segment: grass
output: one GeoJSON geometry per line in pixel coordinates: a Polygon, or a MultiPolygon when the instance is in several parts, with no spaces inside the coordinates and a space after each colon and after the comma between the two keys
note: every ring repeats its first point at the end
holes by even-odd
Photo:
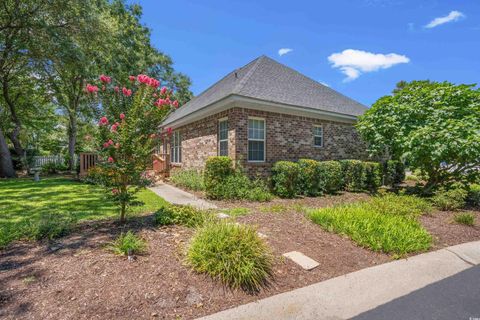
{"type": "MultiPolygon", "coordinates": [[[[13,241],[21,238],[36,239],[47,237],[52,238],[68,233],[73,224],[79,221],[119,217],[118,207],[111,201],[105,198],[104,190],[98,186],[90,185],[62,177],[53,177],[51,178],[44,178],[39,182],[35,182],[30,179],[14,179],[0,180],[0,239],[0,248],[13,241]]],[[[149,190],[143,190],[138,193],[138,200],[141,204],[129,208],[129,215],[136,215],[154,212],[165,205],[165,201],[149,190]]]]}
{"type": "Polygon", "coordinates": [[[187,170],[183,170],[179,169],[180,170],[174,170],[171,174],[170,180],[177,186],[185,188],[194,191],[204,191],[205,189],[203,173],[196,171],[198,170],[191,169],[187,170]]]}
{"type": "Polygon", "coordinates": [[[274,204],[272,205],[266,206],[262,206],[258,209],[262,212],[265,213],[274,213],[281,214],[286,212],[290,209],[286,206],[281,204],[274,204]]]}
{"type": "Polygon", "coordinates": [[[463,224],[469,226],[473,226],[475,222],[475,216],[471,213],[459,213],[454,216],[454,220],[456,223],[463,224]]]}
{"type": "Polygon", "coordinates": [[[382,198],[375,198],[369,201],[354,204],[337,206],[311,211],[310,216],[313,222],[318,224],[328,231],[346,235],[359,245],[375,251],[380,251],[397,255],[402,255],[412,252],[424,251],[430,248],[432,244],[432,237],[420,224],[415,218],[429,207],[423,200],[415,197],[390,195],[382,198]]]}
{"type": "Polygon", "coordinates": [[[122,255],[126,256],[134,254],[140,254],[145,252],[147,245],[145,241],[139,237],[135,235],[132,231],[128,231],[126,234],[122,233],[115,241],[111,243],[108,247],[112,252],[118,255],[122,255]]]}
{"type": "Polygon", "coordinates": [[[215,219],[215,218],[212,212],[206,210],[202,210],[186,205],[185,206],[179,205],[166,205],[159,209],[155,214],[155,222],[159,225],[182,225],[193,228],[201,226],[207,222],[215,219]]]}
{"type": "Polygon", "coordinates": [[[250,214],[250,210],[248,208],[240,207],[235,207],[237,208],[232,208],[227,210],[223,210],[224,212],[232,217],[236,217],[243,216],[250,214]]]}
{"type": "Polygon", "coordinates": [[[196,272],[208,274],[213,278],[221,281],[232,288],[241,288],[248,292],[255,292],[267,284],[269,279],[273,273],[272,269],[273,257],[269,248],[265,243],[257,234],[256,229],[250,226],[230,224],[222,222],[208,224],[198,230],[191,241],[187,253],[187,261],[196,272]]]}

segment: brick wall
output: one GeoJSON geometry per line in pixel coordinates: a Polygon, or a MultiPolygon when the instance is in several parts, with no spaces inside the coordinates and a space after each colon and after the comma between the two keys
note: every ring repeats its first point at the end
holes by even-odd
{"type": "Polygon", "coordinates": [[[320,160],[343,159],[361,159],[366,157],[364,145],[352,124],[322,120],[235,107],[225,111],[179,128],[182,136],[182,167],[189,168],[203,168],[207,157],[217,155],[217,143],[218,120],[228,116],[229,130],[229,154],[234,160],[238,160],[247,173],[251,177],[268,175],[272,166],[276,161],[283,160],[295,161],[301,158],[308,158],[320,160]],[[247,125],[249,116],[265,118],[266,132],[266,161],[262,163],[255,163],[247,162],[247,125]],[[313,145],[313,131],[314,125],[323,125],[324,147],[317,147],[313,145]]]}

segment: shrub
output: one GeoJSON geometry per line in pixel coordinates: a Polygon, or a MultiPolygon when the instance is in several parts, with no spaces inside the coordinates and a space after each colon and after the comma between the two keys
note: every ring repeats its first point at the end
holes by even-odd
{"type": "Polygon", "coordinates": [[[211,188],[209,198],[214,199],[218,199],[237,200],[241,199],[262,202],[271,200],[272,196],[264,182],[260,180],[256,180],[252,181],[242,173],[240,171],[236,171],[231,175],[226,178],[223,182],[218,184],[211,188]]]}
{"type": "Polygon", "coordinates": [[[469,186],[467,201],[468,203],[474,206],[480,206],[480,185],[478,184],[473,184],[469,186]]]}
{"type": "Polygon", "coordinates": [[[373,193],[377,192],[378,188],[381,186],[382,182],[382,173],[381,166],[379,163],[373,162],[363,162],[364,170],[364,177],[365,179],[363,188],[368,191],[373,193]]]}
{"type": "Polygon", "coordinates": [[[228,177],[234,174],[234,170],[232,161],[229,157],[221,156],[217,156],[213,157],[209,157],[206,162],[204,176],[204,183],[207,197],[215,199],[219,196],[218,192],[219,190],[218,186],[222,184],[228,177]]]}
{"type": "Polygon", "coordinates": [[[362,161],[358,160],[341,160],[340,162],[342,166],[345,190],[353,192],[358,192],[363,190],[365,178],[365,172],[364,167],[362,161]]]}
{"type": "Polygon", "coordinates": [[[468,195],[467,191],[461,188],[455,188],[448,190],[442,189],[436,192],[432,198],[432,202],[442,211],[457,210],[465,206],[465,203],[468,195]]]}
{"type": "Polygon", "coordinates": [[[422,214],[429,214],[432,210],[432,206],[429,202],[424,199],[415,196],[407,195],[403,195],[388,194],[372,198],[364,204],[373,210],[379,212],[383,214],[388,214],[409,217],[414,218],[422,214]]]}
{"type": "Polygon", "coordinates": [[[175,205],[167,205],[159,209],[155,214],[155,222],[159,225],[183,225],[189,227],[195,227],[203,225],[205,222],[213,219],[213,214],[208,211],[198,209],[191,206],[175,205]]]}
{"type": "Polygon", "coordinates": [[[473,226],[474,224],[475,217],[474,216],[472,213],[459,213],[454,216],[454,221],[460,224],[468,225],[469,226],[473,226]]]}
{"type": "Polygon", "coordinates": [[[405,180],[405,167],[403,163],[403,162],[396,160],[388,160],[388,161],[384,163],[383,173],[384,179],[384,184],[388,186],[395,187],[396,187],[400,184],[405,180]]]}
{"type": "MultiPolygon", "coordinates": [[[[310,217],[312,221],[320,225],[328,231],[347,235],[358,244],[369,248],[375,251],[380,251],[402,255],[411,252],[423,251],[429,249],[432,243],[432,236],[422,227],[418,221],[405,212],[390,210],[389,199],[384,199],[384,201],[377,203],[364,202],[351,205],[344,205],[321,209],[311,212],[310,217]]],[[[393,206],[397,209],[400,209],[404,198],[398,198],[398,203],[393,206]]],[[[408,205],[407,201],[404,205],[408,205]]]]}
{"type": "Polygon", "coordinates": [[[196,191],[201,191],[205,190],[204,180],[203,173],[198,171],[194,169],[189,169],[187,170],[173,170],[170,179],[175,185],[191,190],[196,191]]]}
{"type": "Polygon", "coordinates": [[[305,195],[310,196],[317,196],[323,194],[325,190],[325,183],[324,172],[323,168],[318,161],[313,160],[309,159],[301,159],[298,161],[299,169],[299,192],[305,195]]]}
{"type": "Polygon", "coordinates": [[[299,166],[297,163],[286,161],[277,161],[272,168],[272,180],[274,193],[281,197],[286,198],[291,198],[295,197],[298,193],[299,179],[299,173],[300,171],[299,166]]]}
{"type": "Polygon", "coordinates": [[[21,231],[19,231],[22,236],[28,239],[38,240],[45,239],[53,239],[61,237],[66,235],[70,233],[73,227],[75,222],[75,218],[66,215],[54,214],[47,214],[36,220],[28,220],[20,227],[21,231]]]}
{"type": "Polygon", "coordinates": [[[55,174],[61,172],[59,171],[64,171],[68,170],[68,167],[64,164],[53,162],[48,162],[41,167],[41,172],[44,174],[55,174]]]}
{"type": "Polygon", "coordinates": [[[222,223],[208,224],[198,230],[192,239],[187,252],[187,262],[192,266],[195,271],[208,274],[213,278],[218,279],[232,288],[241,288],[247,291],[257,291],[263,286],[267,284],[269,279],[273,274],[272,270],[273,258],[270,250],[266,244],[262,241],[253,227],[245,225],[239,225],[222,223]]]}
{"type": "Polygon", "coordinates": [[[122,233],[116,240],[109,245],[109,249],[114,253],[118,255],[126,255],[124,256],[135,254],[140,254],[145,252],[147,246],[145,241],[134,234],[132,231],[128,231],[126,234],[122,233]]]}
{"type": "Polygon", "coordinates": [[[342,189],[343,187],[343,178],[342,167],[339,161],[323,161],[318,163],[321,168],[323,172],[324,184],[325,192],[332,194],[342,189]]]}

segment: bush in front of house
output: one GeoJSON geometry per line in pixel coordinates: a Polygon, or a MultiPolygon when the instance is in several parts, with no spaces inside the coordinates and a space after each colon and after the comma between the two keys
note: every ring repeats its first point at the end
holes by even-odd
{"type": "Polygon", "coordinates": [[[146,251],[147,245],[145,241],[136,235],[131,231],[126,232],[128,233],[123,233],[112,242],[108,247],[114,254],[127,256],[134,254],[141,254],[146,251]]]}
{"type": "Polygon", "coordinates": [[[382,169],[380,163],[374,162],[363,162],[364,176],[363,190],[364,189],[372,193],[376,193],[378,189],[382,184],[382,169]]]}
{"type": "Polygon", "coordinates": [[[355,192],[359,192],[364,190],[365,172],[363,162],[359,160],[339,160],[342,167],[344,182],[344,187],[346,191],[355,192]]]}
{"type": "Polygon", "coordinates": [[[471,184],[468,189],[468,192],[467,201],[470,205],[475,206],[480,206],[480,185],[478,184],[471,184]]]}
{"type": "Polygon", "coordinates": [[[298,161],[299,171],[299,184],[298,188],[299,192],[307,196],[315,196],[322,195],[325,190],[325,175],[324,168],[320,164],[320,162],[314,160],[308,159],[301,159],[298,161]]]}
{"type": "Polygon", "coordinates": [[[156,212],[155,213],[155,223],[162,226],[167,225],[181,225],[189,227],[197,227],[202,225],[206,222],[214,219],[214,215],[210,211],[201,210],[191,206],[185,205],[165,205],[156,212]]]}
{"type": "Polygon", "coordinates": [[[258,235],[256,229],[251,226],[243,225],[230,224],[222,222],[208,224],[197,230],[189,245],[187,252],[187,262],[194,270],[200,273],[205,273],[215,279],[218,279],[232,288],[241,288],[249,292],[255,292],[267,284],[269,279],[273,276],[273,256],[268,246],[258,235]]]}
{"type": "Polygon", "coordinates": [[[456,187],[451,189],[445,190],[447,189],[441,189],[435,193],[432,199],[433,204],[441,210],[444,211],[454,211],[459,209],[465,206],[468,193],[464,188],[456,187]]]}
{"type": "Polygon", "coordinates": [[[300,178],[300,167],[298,163],[287,161],[278,161],[273,165],[272,170],[272,183],[273,189],[275,194],[283,198],[291,198],[295,197],[298,193],[300,178]]]}
{"type": "Polygon", "coordinates": [[[385,162],[383,167],[384,185],[394,187],[396,187],[404,181],[406,177],[405,174],[405,167],[402,161],[396,160],[389,160],[385,162]]]}
{"type": "Polygon", "coordinates": [[[196,191],[205,191],[204,178],[203,173],[198,171],[194,169],[190,169],[184,170],[180,169],[178,170],[174,170],[171,172],[170,181],[177,186],[182,187],[189,190],[196,191]]]}
{"type": "Polygon", "coordinates": [[[342,168],[341,164],[337,161],[320,161],[319,164],[323,173],[324,185],[324,189],[326,193],[333,194],[343,189],[343,175],[342,168]]]}

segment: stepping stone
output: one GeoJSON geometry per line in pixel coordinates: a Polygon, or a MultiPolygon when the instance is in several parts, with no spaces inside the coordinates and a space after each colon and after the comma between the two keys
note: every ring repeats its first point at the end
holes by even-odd
{"type": "Polygon", "coordinates": [[[221,212],[217,214],[217,217],[220,219],[225,219],[230,217],[229,215],[221,212]]]}
{"type": "Polygon", "coordinates": [[[293,251],[284,254],[282,255],[290,259],[294,262],[301,266],[303,269],[307,270],[311,270],[318,266],[320,264],[319,263],[312,259],[297,251],[293,251]]]}

